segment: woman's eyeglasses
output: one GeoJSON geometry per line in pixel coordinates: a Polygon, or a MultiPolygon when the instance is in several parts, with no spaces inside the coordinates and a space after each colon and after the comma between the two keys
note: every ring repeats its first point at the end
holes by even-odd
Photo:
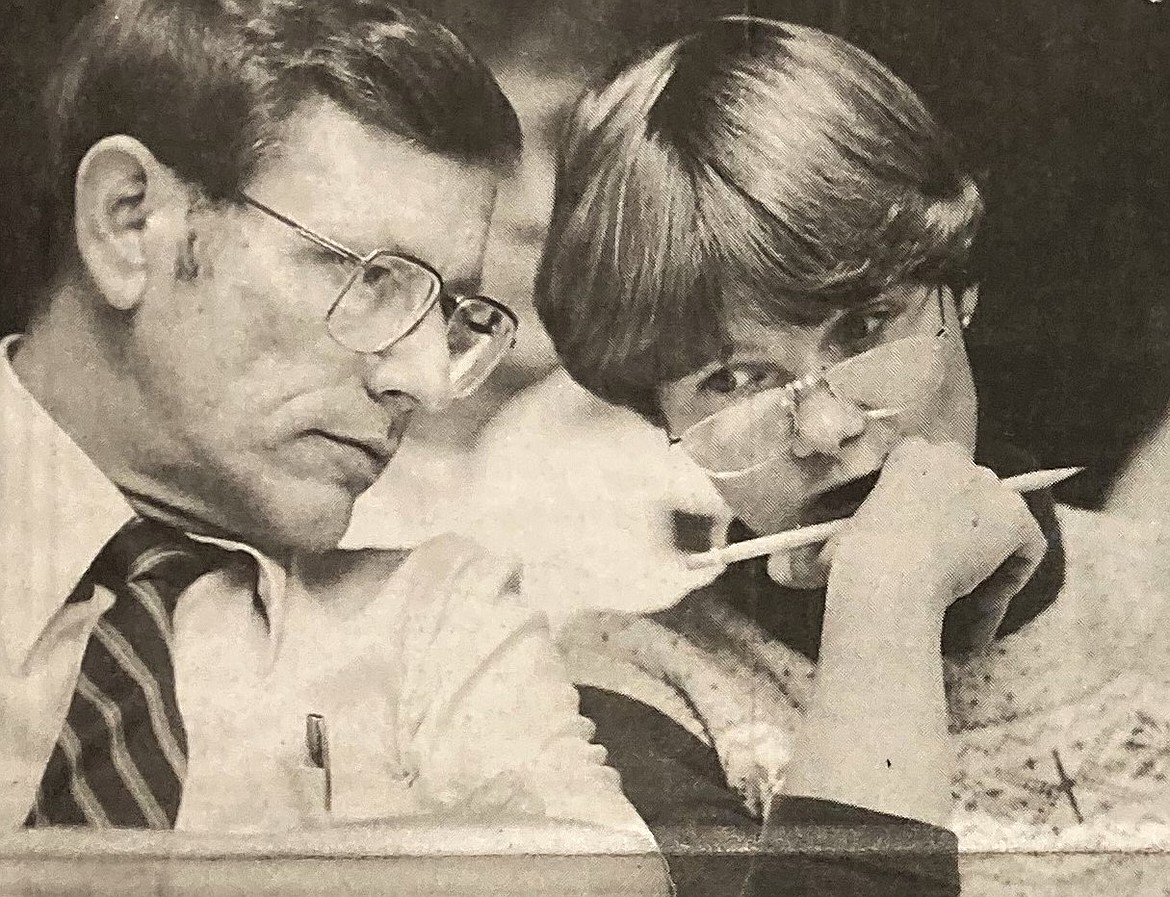
{"type": "Polygon", "coordinates": [[[835,398],[854,403],[869,420],[891,417],[931,396],[940,386],[945,368],[944,347],[947,334],[942,288],[937,289],[940,325],[934,336],[922,335],[895,339],[789,383],[750,396],[693,424],[671,443],[678,444],[691,459],[711,475],[726,477],[746,473],[789,450],[797,436],[796,419],[800,398],[822,383],[835,398]]]}
{"type": "Polygon", "coordinates": [[[438,303],[446,318],[452,392],[455,399],[468,396],[483,382],[513,346],[518,325],[517,317],[505,304],[484,296],[449,296],[444,292],[441,276],[422,260],[381,249],[362,255],[314,231],[241,192],[238,197],[248,205],[296,231],[303,238],[354,266],[352,271],[326,313],[326,328],[337,343],[352,351],[365,354],[385,351],[412,331],[438,303]]]}

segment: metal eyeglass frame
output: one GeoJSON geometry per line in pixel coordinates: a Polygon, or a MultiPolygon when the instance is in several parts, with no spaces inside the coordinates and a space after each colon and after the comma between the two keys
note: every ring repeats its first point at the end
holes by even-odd
{"type": "MultiPolygon", "coordinates": [[[[801,397],[821,382],[825,381],[827,372],[836,365],[826,365],[821,368],[773,389],[783,390],[786,395],[788,412],[795,430],[799,428],[797,413],[801,397]]],[[[935,339],[944,339],[948,333],[943,295],[946,289],[945,284],[937,284],[934,289],[940,316],[940,326],[935,335],[935,339]]],[[[668,444],[672,446],[679,445],[685,437],[687,432],[705,422],[709,418],[704,418],[691,425],[678,436],[668,435],[668,444]]],[[[896,412],[889,409],[874,409],[865,411],[867,418],[876,419],[890,416],[896,412]]],[[[961,326],[964,330],[971,321],[971,315],[961,315],[961,326]]],[[[873,351],[882,347],[879,345],[865,351],[873,351]]],[[[707,417],[722,413],[724,408],[707,417]]],[[[753,396],[749,396],[739,401],[746,401],[753,396]]],[[[852,360],[856,355],[841,362],[852,360]]]]}
{"type": "Polygon", "coordinates": [[[239,190],[236,195],[240,201],[290,228],[307,241],[355,265],[355,270],[338,292],[325,314],[326,327],[332,338],[345,348],[363,354],[375,354],[386,350],[412,332],[436,304],[446,300],[453,303],[450,308],[443,307],[448,319],[461,302],[473,299],[487,303],[510,319],[512,323],[513,338],[510,344],[501,350],[501,358],[514,344],[519,322],[517,315],[505,304],[490,297],[478,294],[473,296],[450,296],[444,292],[442,277],[430,264],[414,256],[379,248],[362,255],[334,240],[319,233],[239,190]],[[358,278],[366,271],[376,258],[389,256],[416,266],[428,274],[433,285],[432,294],[408,320],[405,327],[400,333],[371,349],[354,348],[337,337],[329,323],[335,311],[358,278]]]}

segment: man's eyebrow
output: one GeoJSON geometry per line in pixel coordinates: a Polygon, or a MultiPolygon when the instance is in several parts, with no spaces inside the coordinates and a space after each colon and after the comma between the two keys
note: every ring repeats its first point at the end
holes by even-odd
{"type": "MultiPolygon", "coordinates": [[[[443,283],[444,290],[447,294],[459,296],[477,295],[482,288],[482,275],[461,276],[450,279],[443,277],[442,272],[438,271],[443,283]]],[[[421,258],[402,245],[392,242],[386,242],[379,246],[378,250],[413,260],[417,259],[423,262],[428,267],[432,267],[426,260],[421,258]]],[[[345,246],[359,256],[364,255],[366,251],[364,245],[354,246],[343,241],[339,241],[341,245],[345,246]]],[[[320,251],[322,247],[315,247],[320,251]]]]}
{"type": "Polygon", "coordinates": [[[477,295],[482,287],[482,278],[477,276],[468,276],[455,278],[451,280],[444,280],[444,291],[450,295],[461,296],[477,295]]]}

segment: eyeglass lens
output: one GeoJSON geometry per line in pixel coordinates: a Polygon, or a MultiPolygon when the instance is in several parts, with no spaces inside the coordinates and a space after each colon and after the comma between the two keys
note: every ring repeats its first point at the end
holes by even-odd
{"type": "MultiPolygon", "coordinates": [[[[867,410],[901,410],[928,400],[941,384],[944,367],[942,337],[917,336],[901,339],[876,347],[837,364],[824,372],[823,381],[833,395],[867,410]]],[[[782,387],[760,393],[715,414],[689,428],[680,439],[681,446],[697,464],[712,473],[737,473],[764,463],[791,447],[793,436],[792,420],[794,405],[790,389],[782,387]]]]}
{"type": "Polygon", "coordinates": [[[451,362],[451,379],[455,398],[465,397],[480,386],[514,343],[516,326],[513,319],[493,303],[479,297],[464,297],[458,301],[448,318],[447,340],[451,362]]]}
{"type": "Polygon", "coordinates": [[[407,259],[388,253],[378,253],[355,272],[337,300],[329,317],[330,332],[338,342],[356,352],[379,352],[413,328],[438,297],[441,286],[437,277],[427,269],[407,259]]]}
{"type": "MultiPolygon", "coordinates": [[[[334,305],[328,321],[331,334],[339,343],[356,352],[369,353],[383,351],[416,326],[439,298],[441,283],[434,273],[410,260],[390,253],[379,253],[365,263],[351,278],[334,305]]],[[[448,316],[447,339],[450,356],[452,389],[456,398],[465,397],[482,383],[512,346],[516,327],[514,320],[494,303],[482,297],[466,297],[456,301],[448,316]]]]}

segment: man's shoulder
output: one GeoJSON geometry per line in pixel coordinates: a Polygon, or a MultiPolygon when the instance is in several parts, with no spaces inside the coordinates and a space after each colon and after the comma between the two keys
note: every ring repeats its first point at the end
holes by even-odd
{"type": "Polygon", "coordinates": [[[443,534],[411,548],[347,547],[296,559],[302,579],[310,589],[330,592],[339,601],[351,596],[374,597],[389,590],[402,595],[406,605],[445,606],[454,601],[477,599],[492,602],[506,600],[518,590],[519,566],[515,561],[492,554],[473,540],[457,534],[443,534]]]}
{"type": "Polygon", "coordinates": [[[321,620],[344,621],[343,625],[361,651],[384,654],[441,690],[467,680],[506,644],[526,633],[548,640],[544,616],[521,605],[516,596],[517,565],[488,552],[473,541],[458,535],[438,536],[406,551],[370,547],[339,549],[297,561],[300,584],[309,595],[309,605],[322,608],[321,620]]]}

